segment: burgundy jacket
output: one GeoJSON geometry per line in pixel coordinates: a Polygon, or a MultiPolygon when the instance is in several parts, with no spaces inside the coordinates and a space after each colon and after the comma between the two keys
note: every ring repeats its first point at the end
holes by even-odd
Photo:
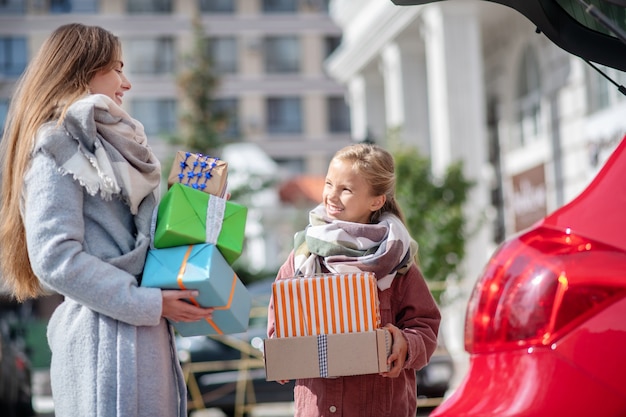
{"type": "MultiPolygon", "coordinates": [[[[301,379],[297,380],[294,392],[295,406],[295,417],[415,417],[417,409],[417,391],[415,371],[426,365],[437,346],[437,337],[441,316],[437,306],[418,267],[413,265],[405,275],[396,275],[390,288],[384,291],[378,291],[382,326],[388,323],[392,323],[403,331],[408,345],[408,353],[403,372],[396,378],[383,377],[377,374],[350,376],[346,377],[301,379]]],[[[278,272],[277,280],[294,277],[293,251],[278,272]]],[[[268,337],[274,337],[274,316],[273,301],[271,299],[268,312],[268,337]]]]}

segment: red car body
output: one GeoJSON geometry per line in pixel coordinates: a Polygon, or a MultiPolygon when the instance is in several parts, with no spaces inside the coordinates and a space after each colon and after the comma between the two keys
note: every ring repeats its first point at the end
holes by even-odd
{"type": "Polygon", "coordinates": [[[549,215],[532,227],[504,242],[493,255],[476,284],[468,304],[465,329],[465,346],[470,355],[469,371],[453,394],[431,413],[431,417],[534,417],[585,416],[626,417],[626,136],[590,184],[576,199],[549,215]]]}

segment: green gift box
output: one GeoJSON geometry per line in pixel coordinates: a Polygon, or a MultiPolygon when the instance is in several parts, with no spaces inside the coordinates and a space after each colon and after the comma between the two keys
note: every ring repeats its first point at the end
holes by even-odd
{"type": "Polygon", "coordinates": [[[199,295],[189,301],[194,304],[206,307],[214,307],[212,317],[193,322],[171,322],[175,329],[183,336],[218,334],[231,334],[247,331],[251,307],[251,296],[247,289],[216,247],[210,244],[199,244],[160,249],[149,249],[140,286],[153,288],[170,289],[194,289],[199,291],[199,295]]]}
{"type": "Polygon", "coordinates": [[[247,207],[195,189],[181,184],[173,184],[159,204],[153,242],[154,248],[165,248],[192,244],[207,243],[216,245],[228,263],[232,264],[242,253],[247,215],[247,207]]]}

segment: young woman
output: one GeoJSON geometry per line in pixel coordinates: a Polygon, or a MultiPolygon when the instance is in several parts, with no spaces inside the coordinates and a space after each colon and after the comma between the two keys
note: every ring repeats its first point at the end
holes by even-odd
{"type": "MultiPolygon", "coordinates": [[[[297,276],[328,272],[364,271],[376,273],[382,323],[392,334],[392,351],[388,359],[390,370],[386,373],[329,378],[297,379],[294,393],[296,417],[326,416],[349,417],[415,417],[417,408],[416,370],[426,365],[436,347],[440,316],[439,310],[415,262],[417,245],[411,238],[404,224],[403,216],[395,198],[395,172],[393,156],[376,145],[355,144],[338,151],[331,161],[327,172],[322,204],[310,211],[308,228],[296,235],[294,249],[279,271],[277,280],[297,276]]],[[[268,337],[274,336],[273,301],[269,307],[268,337]]]]}
{"type": "Polygon", "coordinates": [[[157,201],[161,167],[148,145],[141,123],[131,117],[120,107],[125,94],[132,86],[124,74],[121,45],[117,37],[100,27],[69,23],[54,31],[31,62],[20,80],[12,100],[2,141],[2,184],[0,229],[2,278],[18,301],[33,298],[52,290],[64,296],[64,301],[55,311],[48,324],[48,339],[52,354],[50,372],[56,417],[71,416],[186,416],[186,390],[167,318],[182,321],[195,321],[212,314],[212,310],[196,307],[182,300],[195,294],[191,291],[164,291],[138,286],[150,242],[150,218],[157,201]]]}

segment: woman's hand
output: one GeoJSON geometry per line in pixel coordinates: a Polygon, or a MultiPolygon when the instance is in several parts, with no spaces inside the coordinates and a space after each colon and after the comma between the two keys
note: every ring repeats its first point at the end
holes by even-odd
{"type": "Polygon", "coordinates": [[[391,323],[384,326],[390,333],[392,337],[392,342],[391,353],[387,359],[387,363],[390,367],[389,371],[381,373],[382,376],[387,377],[395,378],[399,376],[404,366],[407,357],[408,347],[406,339],[402,331],[391,323]]]}
{"type": "Polygon", "coordinates": [[[192,322],[207,318],[211,318],[214,309],[212,307],[206,308],[196,306],[185,300],[198,296],[199,292],[196,290],[162,290],[162,316],[175,322],[192,322]]]}

